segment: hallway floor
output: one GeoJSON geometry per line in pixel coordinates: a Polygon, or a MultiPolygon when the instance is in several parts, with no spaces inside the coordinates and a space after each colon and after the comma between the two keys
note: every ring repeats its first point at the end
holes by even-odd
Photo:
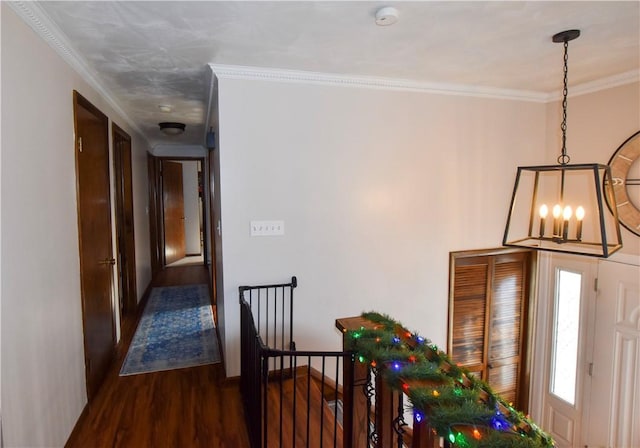
{"type": "MultiPolygon", "coordinates": [[[[142,448],[147,447],[222,447],[244,448],[249,446],[237,380],[226,381],[222,363],[198,367],[122,377],[118,374],[137,324],[137,316],[123,319],[122,339],[113,364],[94,401],[87,406],[66,446],[87,448],[118,447],[142,448]]],[[[153,286],[168,286],[208,282],[207,268],[201,265],[166,268],[154,281],[153,286]]]]}

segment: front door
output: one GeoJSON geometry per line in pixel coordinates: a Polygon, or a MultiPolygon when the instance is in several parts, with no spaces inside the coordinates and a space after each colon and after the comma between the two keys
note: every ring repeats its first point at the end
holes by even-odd
{"type": "Polygon", "coordinates": [[[640,447],[640,266],[606,261],[600,261],[598,268],[598,293],[596,301],[594,344],[591,371],[592,375],[587,440],[587,447],[640,447]]]}
{"type": "Polygon", "coordinates": [[[112,360],[115,347],[115,335],[112,287],[114,261],[112,248],[109,161],[108,132],[108,118],[78,93],[74,91],[75,137],[80,262],[81,291],[83,315],[87,393],[89,401],[94,397],[112,360]]]}
{"type": "Polygon", "coordinates": [[[181,163],[177,162],[171,162],[166,160],[162,162],[162,181],[163,195],[165,264],[167,265],[172,263],[185,257],[186,253],[185,228],[183,183],[183,168],[181,163]]]}
{"type": "Polygon", "coordinates": [[[595,260],[589,258],[555,254],[543,264],[548,267],[543,275],[538,312],[539,322],[537,339],[542,352],[538,358],[541,362],[536,370],[542,381],[536,386],[540,388],[542,399],[541,408],[542,418],[535,416],[556,441],[556,446],[560,448],[584,445],[583,434],[583,414],[588,409],[591,380],[587,356],[592,315],[591,310],[595,302],[595,293],[594,288],[596,265],[595,260]]]}

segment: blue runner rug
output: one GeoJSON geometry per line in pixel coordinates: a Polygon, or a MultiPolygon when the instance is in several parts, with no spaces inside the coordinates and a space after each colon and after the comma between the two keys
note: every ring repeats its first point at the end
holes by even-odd
{"type": "Polygon", "coordinates": [[[216,332],[214,327],[212,310],[206,284],[153,288],[120,372],[120,376],[190,367],[220,362],[216,332]]]}

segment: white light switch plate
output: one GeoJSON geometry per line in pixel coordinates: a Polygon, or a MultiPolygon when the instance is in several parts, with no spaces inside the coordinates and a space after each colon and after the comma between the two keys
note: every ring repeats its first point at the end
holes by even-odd
{"type": "Polygon", "coordinates": [[[251,236],[279,236],[284,235],[284,221],[250,221],[251,231],[251,236]]]}

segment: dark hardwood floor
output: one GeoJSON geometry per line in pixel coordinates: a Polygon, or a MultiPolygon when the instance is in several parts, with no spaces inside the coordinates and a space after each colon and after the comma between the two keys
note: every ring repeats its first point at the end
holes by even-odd
{"type": "MultiPolygon", "coordinates": [[[[237,381],[226,381],[222,364],[121,377],[118,374],[137,324],[138,315],[123,320],[121,343],[118,348],[115,361],[94,400],[88,405],[65,446],[72,448],[130,447],[134,448],[155,447],[218,447],[241,448],[249,446],[241,400],[237,381]]],[[[204,266],[184,266],[164,269],[154,280],[153,286],[167,286],[197,283],[208,283],[208,272],[204,266]]]]}

